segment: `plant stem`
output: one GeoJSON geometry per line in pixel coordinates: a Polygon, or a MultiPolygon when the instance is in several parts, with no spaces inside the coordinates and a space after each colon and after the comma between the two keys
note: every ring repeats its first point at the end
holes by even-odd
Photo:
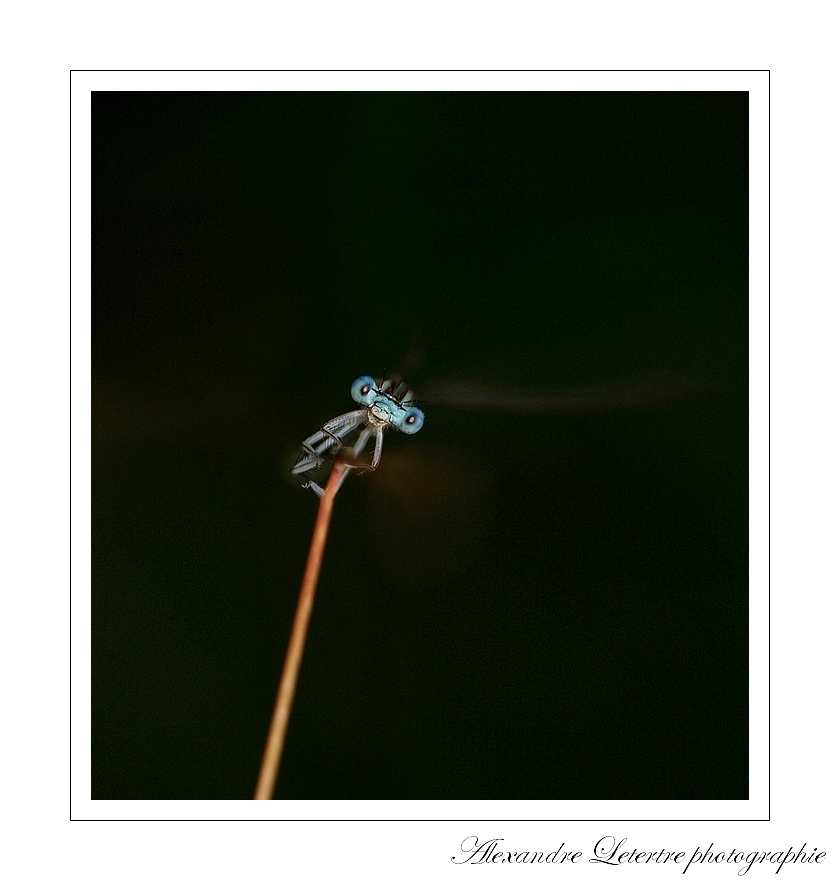
{"type": "Polygon", "coordinates": [[[311,614],[333,507],[335,496],[347,472],[347,466],[338,459],[334,464],[320,501],[305,571],[284,665],[255,793],[254,800],[270,800],[273,796],[292,705],[309,622],[311,614]]]}

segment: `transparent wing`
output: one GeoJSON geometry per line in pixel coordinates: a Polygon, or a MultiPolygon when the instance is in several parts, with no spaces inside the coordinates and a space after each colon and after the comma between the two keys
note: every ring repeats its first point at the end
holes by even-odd
{"type": "Polygon", "coordinates": [[[567,413],[586,411],[647,408],[691,399],[702,395],[705,390],[703,386],[685,379],[659,374],[652,374],[605,384],[575,389],[553,390],[541,390],[465,380],[442,380],[424,385],[417,401],[458,407],[467,409],[542,413],[567,413]]]}

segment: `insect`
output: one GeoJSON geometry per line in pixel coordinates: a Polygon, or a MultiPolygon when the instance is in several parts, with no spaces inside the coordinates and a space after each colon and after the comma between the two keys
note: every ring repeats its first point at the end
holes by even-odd
{"type": "Polygon", "coordinates": [[[320,469],[329,457],[334,457],[345,444],[342,439],[362,426],[353,446],[353,452],[358,458],[371,437],[375,436],[374,450],[370,464],[364,469],[375,470],[380,462],[383,449],[384,431],[391,426],[407,434],[413,434],[419,431],[424,423],[424,413],[413,403],[413,394],[404,383],[395,383],[389,380],[378,381],[366,374],[354,380],[350,390],[352,398],[362,407],[340,415],[327,422],[315,433],[303,441],[301,454],[291,470],[291,474],[307,476],[304,488],[312,488],[320,498],[324,489],[308,478],[308,474],[320,469]]]}

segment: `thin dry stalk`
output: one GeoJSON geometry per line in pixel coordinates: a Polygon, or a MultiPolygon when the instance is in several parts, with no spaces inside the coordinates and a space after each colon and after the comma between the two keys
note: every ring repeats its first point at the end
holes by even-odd
{"type": "Polygon", "coordinates": [[[270,800],[273,796],[297,681],[329,527],[335,496],[346,474],[347,466],[341,461],[336,460],[321,498],[291,634],[255,793],[254,800],[270,800]]]}

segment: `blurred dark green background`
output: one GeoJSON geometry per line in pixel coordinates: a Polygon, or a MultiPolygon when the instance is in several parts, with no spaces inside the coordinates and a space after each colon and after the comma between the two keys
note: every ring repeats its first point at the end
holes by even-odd
{"type": "Polygon", "coordinates": [[[276,797],[290,798],[712,799],[748,797],[747,553],[748,95],[744,93],[96,93],[93,97],[93,569],[92,798],[250,798],[255,781],[318,501],[287,476],[299,442],[332,416],[353,408],[348,389],[355,376],[410,367],[414,387],[444,377],[549,390],[606,385],[650,374],[692,382],[704,393],[652,409],[530,414],[423,405],[427,425],[411,439],[391,431],[379,471],[347,481],[337,503],[276,797]]]}

